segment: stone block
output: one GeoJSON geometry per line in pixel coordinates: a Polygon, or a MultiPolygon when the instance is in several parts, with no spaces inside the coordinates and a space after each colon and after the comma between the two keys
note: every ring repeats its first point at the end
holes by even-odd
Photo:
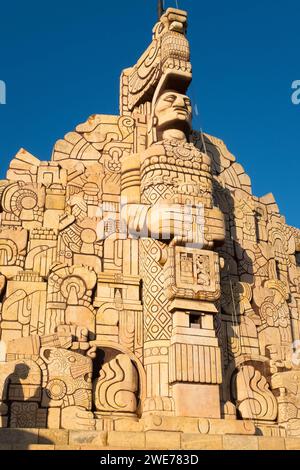
{"type": "Polygon", "coordinates": [[[216,418],[220,418],[220,404],[219,385],[193,384],[177,383],[172,386],[173,392],[173,396],[177,413],[179,416],[194,417],[216,418]]]}
{"type": "Polygon", "coordinates": [[[75,445],[92,446],[96,448],[105,447],[107,444],[107,433],[103,431],[83,431],[80,430],[76,431],[70,431],[69,436],[69,445],[75,445]]]}
{"type": "Polygon", "coordinates": [[[12,450],[12,446],[8,444],[0,444],[0,451],[8,450],[12,450]]]}
{"type": "Polygon", "coordinates": [[[202,418],[198,420],[198,428],[201,433],[205,434],[209,432],[209,434],[220,435],[255,435],[255,426],[253,422],[240,420],[226,419],[208,419],[202,418]]]}
{"type": "Polygon", "coordinates": [[[154,431],[149,431],[145,433],[146,435],[146,449],[158,449],[175,450],[181,448],[181,433],[179,432],[154,431]]]}
{"type": "Polygon", "coordinates": [[[285,438],[285,444],[286,450],[300,450],[300,438],[285,438]]]}
{"type": "Polygon", "coordinates": [[[108,446],[102,447],[96,444],[83,444],[80,446],[80,450],[85,450],[89,451],[93,450],[95,451],[100,450],[102,452],[104,450],[108,450],[108,446]]]}
{"type": "Polygon", "coordinates": [[[137,432],[141,432],[145,429],[144,428],[143,422],[137,421],[131,420],[133,419],[129,419],[123,418],[125,419],[121,419],[115,420],[114,425],[114,430],[117,431],[126,431],[137,432]]]}
{"type": "Polygon", "coordinates": [[[65,207],[65,198],[63,194],[62,196],[56,195],[49,195],[49,193],[46,197],[46,206],[45,204],[46,209],[51,210],[61,210],[63,211],[65,207]]]}
{"type": "Polygon", "coordinates": [[[205,435],[186,433],[188,434],[182,434],[181,439],[181,448],[187,450],[223,450],[223,445],[222,436],[212,435],[205,435]]]}
{"type": "Polygon", "coordinates": [[[258,439],[256,436],[252,436],[230,435],[226,435],[224,436],[223,437],[223,446],[224,450],[258,450],[258,439]]]}
{"type": "Polygon", "coordinates": [[[123,449],[141,449],[145,448],[145,432],[127,432],[109,431],[108,434],[108,446],[123,449]]]}
{"type": "Polygon", "coordinates": [[[177,432],[198,433],[198,419],[194,418],[190,418],[179,416],[167,416],[151,415],[147,415],[143,420],[144,427],[145,431],[162,431],[177,432]]]}
{"type": "Polygon", "coordinates": [[[58,445],[54,446],[54,448],[55,451],[60,450],[64,450],[62,451],[68,450],[72,451],[73,450],[81,450],[81,447],[80,446],[72,445],[58,445]]]}
{"type": "Polygon", "coordinates": [[[38,430],[34,429],[18,429],[4,428],[0,430],[0,444],[21,445],[26,446],[30,444],[38,444],[38,430]]]}
{"type": "Polygon", "coordinates": [[[285,441],[283,437],[258,437],[258,446],[259,450],[285,450],[285,441]]]}
{"type": "Polygon", "coordinates": [[[38,436],[38,442],[39,444],[43,444],[66,445],[69,443],[69,438],[68,431],[66,430],[44,429],[39,429],[38,436]]]}
{"type": "Polygon", "coordinates": [[[23,451],[29,450],[30,446],[30,444],[15,444],[13,445],[12,446],[12,450],[23,451]]]}
{"type": "Polygon", "coordinates": [[[37,444],[30,444],[27,448],[27,450],[39,450],[37,451],[44,450],[46,451],[55,450],[55,445],[51,445],[37,444]]]}

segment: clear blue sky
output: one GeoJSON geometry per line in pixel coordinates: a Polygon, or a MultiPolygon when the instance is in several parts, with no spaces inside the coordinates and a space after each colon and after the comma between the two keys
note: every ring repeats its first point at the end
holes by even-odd
{"type": "MultiPolygon", "coordinates": [[[[291,103],[291,85],[294,80],[300,80],[300,0],[254,0],[250,1],[224,0],[178,0],[179,6],[189,11],[189,37],[191,44],[194,79],[189,93],[201,112],[193,126],[223,139],[252,178],[254,195],[260,196],[272,191],[282,212],[289,224],[300,227],[300,214],[298,204],[300,193],[299,162],[300,107],[291,103]]],[[[0,79],[7,83],[7,105],[0,105],[0,178],[4,177],[7,164],[21,146],[41,159],[49,160],[53,143],[93,113],[118,114],[119,75],[122,68],[132,65],[150,42],[152,27],[156,19],[156,0],[25,0],[11,0],[1,3],[0,46],[0,79]]],[[[165,0],[166,6],[175,6],[175,1],[165,0]]]]}

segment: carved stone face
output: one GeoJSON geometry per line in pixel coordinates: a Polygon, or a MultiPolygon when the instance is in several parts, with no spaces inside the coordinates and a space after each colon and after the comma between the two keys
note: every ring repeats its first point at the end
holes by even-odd
{"type": "Polygon", "coordinates": [[[157,101],[155,107],[154,114],[157,119],[157,129],[162,130],[176,128],[185,129],[190,128],[191,124],[192,114],[192,109],[191,102],[188,96],[181,94],[171,90],[172,91],[167,91],[162,94],[157,101]]]}

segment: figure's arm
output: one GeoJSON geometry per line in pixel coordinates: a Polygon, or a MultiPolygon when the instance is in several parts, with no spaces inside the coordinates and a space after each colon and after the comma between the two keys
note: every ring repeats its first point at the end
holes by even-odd
{"type": "Polygon", "coordinates": [[[126,156],[122,161],[121,210],[120,216],[121,220],[122,232],[126,237],[137,238],[145,237],[165,241],[173,241],[173,243],[189,243],[194,244],[201,248],[206,247],[212,247],[215,243],[219,244],[223,242],[225,235],[224,216],[218,208],[207,208],[202,205],[196,206],[174,203],[168,200],[160,200],[153,204],[142,204],[140,190],[141,186],[140,173],[140,154],[126,156]]]}

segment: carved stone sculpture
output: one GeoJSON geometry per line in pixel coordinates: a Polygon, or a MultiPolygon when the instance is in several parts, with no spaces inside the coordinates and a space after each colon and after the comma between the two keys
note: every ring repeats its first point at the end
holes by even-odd
{"type": "Polygon", "coordinates": [[[222,434],[300,435],[299,366],[297,351],[300,333],[300,230],[286,225],[271,194],[258,198],[252,194],[250,178],[221,140],[192,129],[192,104],[187,92],[192,78],[189,43],[186,37],[187,13],[170,7],[154,27],[152,42],[134,66],[121,72],[120,116],[94,115],[56,142],[49,162],[42,162],[22,148],[12,160],[5,180],[0,182],[0,344],[0,426],[99,431],[115,430],[164,431],[222,434]]]}

